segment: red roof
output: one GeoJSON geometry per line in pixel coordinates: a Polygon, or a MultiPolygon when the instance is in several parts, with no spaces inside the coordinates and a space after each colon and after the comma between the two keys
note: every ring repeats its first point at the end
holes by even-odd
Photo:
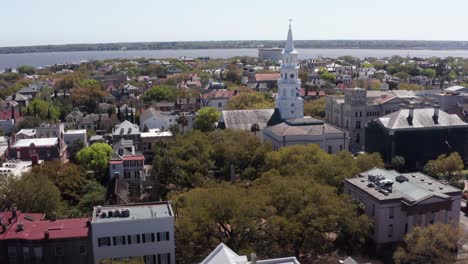
{"type": "Polygon", "coordinates": [[[222,89],[220,90],[215,90],[205,94],[202,96],[206,99],[214,99],[225,98],[229,98],[229,99],[235,95],[235,91],[233,90],[222,89]]]}
{"type": "Polygon", "coordinates": [[[6,216],[6,222],[2,222],[7,224],[7,231],[0,236],[0,240],[20,239],[23,240],[41,240],[46,238],[44,236],[47,231],[50,239],[79,238],[88,236],[88,229],[87,222],[90,218],[82,218],[64,219],[52,221],[50,220],[43,220],[46,214],[39,214],[21,213],[19,210],[17,219],[12,219],[11,224],[8,224],[8,217],[11,217],[11,212],[0,213],[0,215],[6,216]],[[17,231],[17,227],[19,223],[23,223],[23,231],[17,231]]]}
{"type": "Polygon", "coordinates": [[[255,74],[256,81],[259,82],[274,81],[278,81],[279,78],[280,80],[281,74],[279,73],[259,73],[255,74]]]}
{"type": "Polygon", "coordinates": [[[123,160],[110,160],[109,163],[112,164],[122,164],[123,162],[123,160]]]}
{"type": "Polygon", "coordinates": [[[144,156],[123,156],[122,159],[123,160],[127,161],[130,160],[143,160],[145,159],[144,156]]]}

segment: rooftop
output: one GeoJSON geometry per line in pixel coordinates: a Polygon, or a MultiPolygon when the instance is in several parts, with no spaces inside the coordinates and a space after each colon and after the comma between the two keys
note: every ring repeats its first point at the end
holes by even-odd
{"type": "Polygon", "coordinates": [[[278,136],[300,136],[304,135],[315,136],[320,136],[326,134],[342,133],[346,133],[345,131],[330,125],[321,120],[313,118],[300,118],[296,119],[290,119],[285,122],[264,128],[267,132],[267,129],[278,136]]]}
{"type": "Polygon", "coordinates": [[[80,129],[76,130],[69,130],[65,131],[64,135],[65,134],[85,134],[87,133],[86,129],[80,129]]]}
{"type": "Polygon", "coordinates": [[[222,111],[222,119],[224,123],[224,128],[235,129],[239,129],[243,130],[250,131],[253,124],[258,124],[261,129],[265,128],[272,117],[274,113],[275,109],[254,109],[252,110],[228,110],[222,111]]]}
{"type": "Polygon", "coordinates": [[[88,237],[88,229],[87,222],[90,218],[57,219],[59,220],[44,220],[46,214],[30,213],[24,213],[17,211],[17,217],[13,218],[13,212],[4,212],[0,213],[0,218],[3,223],[8,223],[8,219],[12,220],[11,224],[7,225],[7,228],[6,232],[0,235],[0,240],[16,239],[29,240],[40,240],[45,239],[46,234],[48,234],[48,239],[57,239],[81,237],[88,237]]]}
{"type": "Polygon", "coordinates": [[[441,110],[438,110],[438,117],[436,121],[434,118],[435,108],[423,108],[421,109],[411,109],[413,112],[413,117],[410,121],[408,118],[410,114],[410,109],[402,109],[385,116],[376,119],[375,121],[381,125],[386,128],[395,130],[406,129],[427,128],[450,127],[468,127],[468,123],[466,123],[460,119],[457,115],[452,115],[445,112],[441,110]]]}
{"type": "Polygon", "coordinates": [[[52,146],[54,146],[58,144],[58,138],[33,138],[31,139],[21,139],[16,142],[13,146],[15,148],[26,147],[30,147],[32,143],[33,144],[37,147],[52,146]]]}
{"type": "Polygon", "coordinates": [[[93,210],[93,214],[92,223],[100,223],[115,222],[147,219],[160,218],[173,217],[173,214],[171,206],[169,202],[159,202],[155,203],[130,204],[126,205],[106,206],[96,206],[93,210]]]}
{"type": "Polygon", "coordinates": [[[160,131],[160,129],[149,129],[149,131],[147,132],[142,132],[141,135],[142,138],[161,137],[173,137],[172,132],[168,131],[160,131]]]}
{"type": "Polygon", "coordinates": [[[275,81],[278,81],[279,78],[280,80],[281,74],[282,73],[276,72],[272,73],[256,73],[255,76],[257,82],[275,81]]]}
{"type": "Polygon", "coordinates": [[[438,198],[442,200],[448,200],[450,194],[457,193],[461,194],[461,190],[455,188],[449,185],[444,184],[420,172],[406,173],[399,173],[393,170],[391,171],[378,168],[374,168],[358,175],[359,177],[344,180],[379,200],[389,200],[398,199],[403,201],[410,205],[414,204],[432,197],[438,198]],[[388,182],[391,187],[391,191],[389,192],[381,191],[378,186],[372,178],[373,177],[379,177],[388,182]]]}
{"type": "Polygon", "coordinates": [[[116,126],[114,132],[113,130],[113,135],[133,135],[140,134],[139,127],[139,126],[130,122],[126,120],[116,126]]]}

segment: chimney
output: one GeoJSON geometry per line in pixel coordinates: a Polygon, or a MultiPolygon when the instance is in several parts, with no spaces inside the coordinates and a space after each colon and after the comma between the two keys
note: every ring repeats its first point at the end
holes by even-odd
{"type": "Polygon", "coordinates": [[[23,222],[19,222],[17,225],[16,230],[16,232],[19,232],[24,230],[24,223],[23,222]]]}
{"type": "Polygon", "coordinates": [[[434,109],[433,120],[435,124],[438,124],[439,112],[440,109],[438,108],[440,108],[439,105],[434,105],[434,109]]]}
{"type": "Polygon", "coordinates": [[[44,232],[44,237],[45,239],[49,239],[49,232],[47,231],[44,232]]]}

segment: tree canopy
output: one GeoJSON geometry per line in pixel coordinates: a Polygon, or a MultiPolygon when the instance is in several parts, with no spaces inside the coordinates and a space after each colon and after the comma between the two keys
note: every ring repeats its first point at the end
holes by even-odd
{"type": "Polygon", "coordinates": [[[258,92],[242,92],[235,96],[228,102],[227,109],[230,110],[234,110],[257,109],[261,109],[274,108],[274,101],[272,97],[267,94],[262,93],[258,92]]]}
{"type": "Polygon", "coordinates": [[[177,97],[177,93],[174,87],[163,85],[158,85],[160,86],[155,86],[150,89],[144,93],[141,97],[141,99],[145,102],[151,102],[170,101],[175,101],[177,97]]]}
{"type": "Polygon", "coordinates": [[[437,159],[428,161],[428,162],[424,167],[424,172],[430,176],[439,179],[443,178],[446,179],[452,183],[456,184],[460,180],[461,176],[461,172],[464,168],[464,164],[462,158],[457,152],[454,152],[449,155],[443,154],[437,157],[437,159]]]}
{"type": "Polygon", "coordinates": [[[221,115],[215,108],[211,107],[204,107],[197,111],[197,115],[195,119],[193,127],[196,129],[201,130],[199,131],[207,132],[211,131],[215,129],[215,124],[219,119],[221,115]]]}
{"type": "Polygon", "coordinates": [[[436,223],[425,227],[416,226],[412,232],[406,235],[403,246],[399,247],[394,254],[394,262],[397,264],[428,264],[451,263],[455,263],[458,247],[459,232],[451,225],[449,224],[436,223]]]}
{"type": "MultiPolygon", "coordinates": [[[[79,164],[86,168],[86,169],[95,171],[96,174],[102,177],[105,175],[109,160],[113,151],[111,146],[105,143],[95,143],[81,150],[76,154],[76,158],[79,164]]],[[[103,180],[103,178],[100,179],[103,180]]]]}

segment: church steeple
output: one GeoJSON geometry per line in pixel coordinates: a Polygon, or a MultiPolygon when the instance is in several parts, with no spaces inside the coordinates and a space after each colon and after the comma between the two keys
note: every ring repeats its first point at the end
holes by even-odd
{"type": "Polygon", "coordinates": [[[291,24],[291,19],[290,21],[286,45],[283,51],[283,59],[281,65],[281,77],[278,81],[278,95],[276,101],[276,107],[279,111],[282,119],[303,118],[303,100],[300,96],[301,88],[301,82],[298,75],[299,70],[298,59],[298,53],[294,48],[293,38],[291,24]]]}
{"type": "Polygon", "coordinates": [[[292,19],[290,19],[289,22],[289,28],[288,32],[286,45],[284,51],[284,53],[290,53],[295,52],[293,38],[291,25],[292,21],[292,19]]]}

